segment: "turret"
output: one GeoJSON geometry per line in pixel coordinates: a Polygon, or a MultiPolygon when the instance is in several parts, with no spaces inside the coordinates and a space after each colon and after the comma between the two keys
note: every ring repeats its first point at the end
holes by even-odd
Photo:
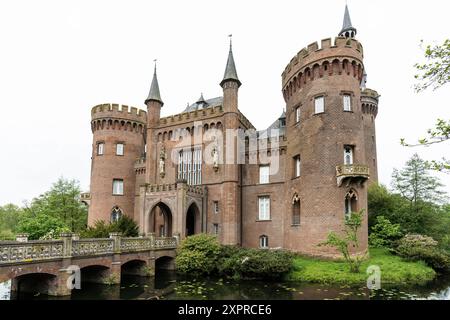
{"type": "MultiPolygon", "coordinates": [[[[338,256],[337,252],[329,248],[316,246],[325,239],[330,231],[340,232],[344,228],[345,220],[351,213],[364,209],[367,215],[367,184],[370,174],[366,149],[367,141],[363,110],[361,106],[361,85],[364,73],[362,45],[353,38],[357,30],[351,26],[350,17],[346,6],[344,18],[344,25],[339,37],[332,43],[331,39],[322,40],[320,46],[315,42],[301,50],[290,62],[283,73],[282,80],[283,95],[286,101],[288,150],[286,159],[293,159],[286,163],[286,175],[289,193],[285,203],[293,202],[294,197],[300,204],[300,224],[294,222],[292,211],[288,210],[285,221],[287,228],[285,234],[286,247],[315,255],[338,256]],[[315,227],[302,228],[303,224],[315,227]]],[[[365,216],[359,236],[361,253],[367,246],[367,216],[365,216]]]]}
{"type": "Polygon", "coordinates": [[[238,108],[238,90],[241,85],[241,82],[238,77],[234,60],[232,48],[232,42],[230,37],[230,44],[227,62],[225,70],[223,79],[220,83],[220,85],[223,89],[223,107],[225,112],[237,112],[238,108]]]}
{"type": "Polygon", "coordinates": [[[376,135],[375,120],[378,113],[379,94],[375,90],[364,88],[361,93],[361,106],[363,114],[363,119],[365,134],[365,142],[366,160],[369,167],[370,173],[370,183],[378,183],[377,160],[376,135]]]}
{"type": "Polygon", "coordinates": [[[157,142],[155,134],[155,129],[158,125],[160,120],[160,115],[161,109],[164,103],[161,98],[157,76],[156,69],[156,59],[155,61],[154,72],[149,93],[147,98],[145,101],[147,108],[148,119],[147,120],[147,132],[146,175],[146,183],[155,183],[157,175],[157,142]]]}
{"type": "Polygon", "coordinates": [[[227,130],[234,130],[238,128],[240,124],[239,120],[238,101],[238,91],[241,83],[238,77],[233,55],[231,37],[227,62],[223,79],[220,84],[223,89],[224,133],[223,159],[224,163],[219,170],[224,182],[222,185],[222,193],[225,197],[222,202],[226,204],[223,209],[222,220],[223,218],[223,235],[222,240],[224,244],[234,245],[241,244],[241,204],[240,181],[239,171],[240,165],[237,165],[237,141],[233,136],[227,134],[227,130]]]}
{"type": "Polygon", "coordinates": [[[135,175],[134,166],[136,159],[140,157],[144,149],[144,140],[147,115],[145,111],[123,105],[113,104],[102,104],[92,108],[91,117],[92,115],[91,125],[93,136],[90,192],[91,198],[89,209],[88,224],[93,225],[98,219],[109,223],[122,215],[134,217],[135,189],[135,175]]]}

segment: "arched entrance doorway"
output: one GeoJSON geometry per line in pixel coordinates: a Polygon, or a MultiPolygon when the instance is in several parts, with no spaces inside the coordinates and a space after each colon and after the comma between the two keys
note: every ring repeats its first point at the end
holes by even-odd
{"type": "Polygon", "coordinates": [[[161,203],[156,204],[150,212],[149,217],[149,225],[148,232],[155,233],[156,236],[161,237],[172,237],[172,214],[170,209],[165,203],[159,202],[161,203]]]}
{"type": "Polygon", "coordinates": [[[196,234],[201,232],[201,225],[200,212],[196,204],[192,203],[189,207],[186,214],[186,236],[188,236],[196,234]]]}

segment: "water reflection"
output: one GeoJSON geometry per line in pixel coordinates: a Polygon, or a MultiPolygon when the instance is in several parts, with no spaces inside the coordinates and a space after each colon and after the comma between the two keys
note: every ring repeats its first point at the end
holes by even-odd
{"type": "Polygon", "coordinates": [[[30,293],[9,296],[9,283],[0,284],[0,299],[60,299],[83,300],[148,300],[152,299],[203,300],[229,299],[234,300],[267,300],[271,299],[296,300],[351,300],[372,299],[376,300],[423,299],[429,299],[450,300],[450,276],[438,278],[427,286],[402,288],[384,285],[382,289],[377,291],[370,291],[364,286],[359,287],[333,286],[314,284],[283,282],[253,281],[235,281],[217,278],[200,278],[196,279],[177,276],[172,272],[159,272],[156,278],[148,278],[133,276],[122,276],[122,284],[111,286],[87,283],[82,283],[82,289],[72,291],[72,295],[68,297],[52,297],[30,293]]]}

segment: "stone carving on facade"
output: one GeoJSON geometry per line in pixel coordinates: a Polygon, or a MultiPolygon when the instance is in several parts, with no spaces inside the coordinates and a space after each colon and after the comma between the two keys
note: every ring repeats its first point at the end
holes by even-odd
{"type": "Polygon", "coordinates": [[[211,152],[211,154],[213,162],[213,170],[217,172],[219,168],[219,153],[218,146],[216,142],[215,141],[211,152]]]}
{"type": "Polygon", "coordinates": [[[164,146],[163,145],[160,152],[159,161],[159,173],[161,178],[164,178],[165,174],[165,161],[166,155],[164,146]]]}

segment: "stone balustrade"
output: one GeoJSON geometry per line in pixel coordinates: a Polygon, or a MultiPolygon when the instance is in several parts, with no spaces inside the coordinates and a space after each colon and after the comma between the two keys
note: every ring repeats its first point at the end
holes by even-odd
{"type": "Polygon", "coordinates": [[[151,234],[149,237],[123,238],[118,234],[111,234],[110,238],[92,239],[80,239],[72,234],[68,233],[61,235],[61,239],[55,240],[38,240],[28,241],[27,236],[22,234],[17,238],[21,241],[0,241],[0,265],[5,264],[18,264],[75,257],[90,257],[104,255],[109,255],[141,251],[146,251],[162,249],[176,249],[178,244],[178,237],[155,237],[151,234]]]}

